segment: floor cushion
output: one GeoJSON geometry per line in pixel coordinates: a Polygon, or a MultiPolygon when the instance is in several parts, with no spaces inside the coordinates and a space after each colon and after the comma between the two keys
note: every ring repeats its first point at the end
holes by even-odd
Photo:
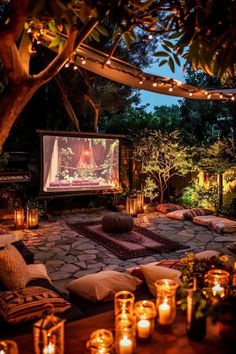
{"type": "Polygon", "coordinates": [[[201,208],[191,208],[193,209],[189,209],[184,213],[185,219],[190,220],[192,220],[195,216],[199,216],[212,215],[213,213],[213,211],[209,209],[201,208]]]}
{"type": "Polygon", "coordinates": [[[212,220],[214,220],[219,217],[217,217],[213,215],[209,215],[205,216],[195,216],[192,221],[193,221],[193,223],[203,226],[205,226],[209,227],[212,220]]]}
{"type": "Polygon", "coordinates": [[[47,306],[53,306],[54,313],[60,313],[68,310],[71,306],[69,302],[62,298],[56,293],[50,290],[46,289],[42,287],[28,287],[17,291],[7,291],[0,295],[0,314],[4,317],[7,322],[12,323],[26,322],[27,321],[43,317],[43,315],[47,306]]]}
{"type": "Polygon", "coordinates": [[[10,244],[6,244],[5,248],[0,251],[0,278],[6,289],[11,290],[16,290],[24,288],[27,282],[27,265],[25,261],[20,253],[16,248],[16,247],[10,244]]]}
{"type": "Polygon", "coordinates": [[[132,292],[136,290],[141,283],[140,279],[125,273],[122,273],[110,270],[106,270],[94,274],[90,274],[82,277],[78,279],[71,281],[66,287],[71,294],[78,295],[86,299],[94,302],[101,301],[107,301],[113,299],[116,292],[123,290],[127,290],[132,292]]]}
{"type": "Polygon", "coordinates": [[[209,227],[214,231],[218,233],[229,233],[236,232],[236,221],[231,220],[226,218],[218,218],[211,220],[209,227]]]}
{"type": "Polygon", "coordinates": [[[102,220],[102,226],[104,231],[118,233],[127,232],[131,230],[134,224],[134,222],[132,216],[126,213],[119,212],[115,212],[113,213],[109,213],[105,215],[104,216],[102,220]]]}
{"type": "Polygon", "coordinates": [[[0,248],[2,248],[7,244],[11,244],[17,241],[19,241],[19,240],[18,236],[14,234],[4,233],[5,234],[0,234],[0,248]]]}
{"type": "Polygon", "coordinates": [[[187,212],[191,210],[192,209],[181,209],[183,210],[178,210],[171,212],[167,213],[166,216],[167,217],[172,219],[181,220],[185,220],[186,216],[185,218],[186,212],[187,212]]]}
{"type": "Polygon", "coordinates": [[[157,265],[156,262],[145,265],[141,265],[141,269],[148,287],[150,292],[154,296],[156,296],[156,291],[155,282],[160,279],[170,279],[180,283],[180,280],[181,272],[178,270],[173,269],[157,265]]]}
{"type": "Polygon", "coordinates": [[[156,206],[156,210],[161,213],[166,214],[170,212],[177,211],[175,210],[180,210],[185,209],[180,205],[172,203],[161,203],[156,206]]]}

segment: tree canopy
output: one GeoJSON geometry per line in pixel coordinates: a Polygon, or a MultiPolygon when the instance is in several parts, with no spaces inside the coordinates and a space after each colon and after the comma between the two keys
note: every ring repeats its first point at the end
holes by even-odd
{"type": "Polygon", "coordinates": [[[191,63],[194,69],[200,68],[205,72],[222,77],[226,75],[234,76],[235,52],[234,42],[235,32],[235,1],[225,0],[223,8],[219,0],[201,0],[195,1],[171,0],[167,1],[145,0],[37,0],[2,0],[0,7],[0,58],[2,63],[4,75],[7,81],[0,106],[0,150],[6,140],[13,125],[23,108],[39,88],[53,78],[69,60],[73,61],[77,54],[76,48],[86,42],[105,40],[108,44],[107,50],[108,56],[115,55],[118,44],[121,40],[127,46],[139,39],[138,33],[142,33],[142,40],[153,37],[160,38],[162,45],[162,51],[156,52],[157,57],[165,58],[159,63],[162,65],[168,63],[173,71],[175,64],[179,65],[179,57],[183,57],[187,63],[191,63]],[[57,49],[57,54],[46,67],[36,74],[31,71],[31,57],[37,54],[37,45],[52,32],[54,35],[49,47],[57,49]]]}

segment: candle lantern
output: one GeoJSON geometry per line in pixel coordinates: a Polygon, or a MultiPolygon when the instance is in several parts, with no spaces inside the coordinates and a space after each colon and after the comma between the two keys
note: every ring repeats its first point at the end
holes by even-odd
{"type": "Polygon", "coordinates": [[[208,272],[206,276],[206,277],[209,289],[210,287],[213,295],[214,296],[225,297],[229,284],[230,275],[227,271],[219,269],[213,269],[209,271],[208,272]]]}
{"type": "Polygon", "coordinates": [[[123,290],[125,291],[121,291],[115,294],[114,303],[115,316],[119,315],[120,314],[128,314],[132,316],[133,316],[134,308],[134,304],[135,298],[133,294],[133,293],[123,290]]]}
{"type": "Polygon", "coordinates": [[[144,209],[144,195],[142,191],[137,191],[136,195],[137,197],[137,213],[143,213],[144,209]]]}
{"type": "Polygon", "coordinates": [[[91,334],[89,341],[87,343],[87,348],[89,348],[91,354],[111,354],[113,349],[113,336],[111,331],[104,329],[100,329],[95,331],[91,334]]]}
{"type": "Polygon", "coordinates": [[[126,212],[132,216],[135,217],[137,216],[137,197],[135,196],[129,196],[131,197],[127,197],[126,204],[126,212]]]}
{"type": "Polygon", "coordinates": [[[137,340],[143,341],[147,341],[151,339],[155,326],[155,321],[156,313],[155,304],[151,301],[147,300],[143,300],[135,303],[134,314],[135,312],[136,320],[136,330],[137,340]]]}
{"type": "Polygon", "coordinates": [[[136,346],[135,333],[135,321],[134,316],[132,316],[128,314],[124,315],[125,314],[121,314],[117,316],[116,315],[115,324],[115,349],[117,354],[132,354],[135,350],[136,346]]]}
{"type": "Polygon", "coordinates": [[[3,340],[5,341],[0,341],[0,354],[18,354],[18,348],[16,342],[15,342],[11,340],[3,340]]]}
{"type": "Polygon", "coordinates": [[[35,323],[33,327],[34,347],[34,354],[64,354],[64,323],[66,321],[51,314],[44,317],[35,323]]]}
{"type": "Polygon", "coordinates": [[[38,228],[38,222],[39,216],[38,209],[36,208],[28,208],[27,211],[27,228],[30,229],[34,229],[38,228]]]}
{"type": "Polygon", "coordinates": [[[169,279],[161,279],[157,281],[156,280],[155,284],[157,292],[156,304],[157,316],[157,322],[161,325],[170,325],[173,321],[175,319],[176,313],[176,291],[179,285],[177,282],[169,279]]]}
{"type": "Polygon", "coordinates": [[[22,208],[16,208],[14,211],[14,228],[17,229],[23,229],[24,227],[24,209],[22,208]]]}

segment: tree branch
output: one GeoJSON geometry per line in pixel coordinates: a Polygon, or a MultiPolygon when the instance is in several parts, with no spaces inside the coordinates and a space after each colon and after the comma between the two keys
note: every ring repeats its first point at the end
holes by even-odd
{"type": "Polygon", "coordinates": [[[25,30],[22,36],[19,48],[19,54],[21,62],[22,67],[26,74],[27,73],[29,76],[30,63],[32,44],[28,34],[27,34],[25,30]]]}
{"type": "Polygon", "coordinates": [[[49,81],[53,77],[57,74],[64,65],[67,60],[73,53],[76,47],[80,45],[90,34],[97,25],[98,21],[93,18],[87,22],[79,33],[76,27],[72,27],[66,42],[66,44],[63,49],[47,67],[38,74],[34,76],[35,79],[41,81],[39,82],[45,83],[49,81]]]}

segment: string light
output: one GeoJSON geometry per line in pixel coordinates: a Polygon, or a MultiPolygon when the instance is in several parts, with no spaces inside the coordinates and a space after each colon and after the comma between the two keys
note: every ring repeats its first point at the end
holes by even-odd
{"type": "Polygon", "coordinates": [[[41,44],[41,41],[39,40],[37,40],[36,44],[37,42],[37,45],[41,44]]]}
{"type": "Polygon", "coordinates": [[[65,65],[65,68],[69,68],[70,64],[68,61],[65,65]]]}
{"type": "Polygon", "coordinates": [[[139,81],[140,86],[141,85],[143,84],[143,80],[141,78],[139,81]]]}
{"type": "Polygon", "coordinates": [[[221,100],[223,97],[222,92],[219,97],[220,97],[221,100]]]}
{"type": "Polygon", "coordinates": [[[32,31],[32,29],[30,28],[28,28],[27,33],[31,33],[32,31]]]}
{"type": "Polygon", "coordinates": [[[74,65],[73,68],[73,70],[76,70],[74,71],[78,70],[78,66],[76,65],[74,65]]]}
{"type": "Polygon", "coordinates": [[[110,65],[111,63],[110,59],[109,58],[106,62],[107,65],[110,65]]]}
{"type": "Polygon", "coordinates": [[[86,64],[86,60],[83,58],[81,62],[83,66],[84,65],[86,64]]]}
{"type": "Polygon", "coordinates": [[[149,38],[151,40],[153,37],[152,33],[151,35],[150,33],[148,36],[148,40],[149,38]]]}
{"type": "Polygon", "coordinates": [[[192,96],[194,94],[191,92],[189,92],[189,96],[192,96]]]}
{"type": "Polygon", "coordinates": [[[208,91],[205,91],[204,94],[207,95],[208,95],[208,91]]]}
{"type": "Polygon", "coordinates": [[[233,97],[232,95],[231,100],[234,101],[235,99],[234,95],[233,97]]]}
{"type": "Polygon", "coordinates": [[[207,97],[207,99],[210,99],[211,98],[211,94],[208,94],[207,97]]]}
{"type": "Polygon", "coordinates": [[[157,83],[155,82],[151,85],[153,85],[153,87],[157,87],[157,83]]]}

